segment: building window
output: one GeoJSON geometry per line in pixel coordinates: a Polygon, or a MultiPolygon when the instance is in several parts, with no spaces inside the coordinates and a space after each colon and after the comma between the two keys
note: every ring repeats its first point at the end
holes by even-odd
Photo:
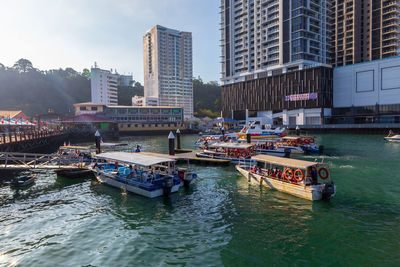
{"type": "Polygon", "coordinates": [[[86,107],[80,107],[81,112],[82,111],[85,111],[86,109],[86,107]]]}
{"type": "Polygon", "coordinates": [[[91,107],[92,112],[93,111],[97,111],[99,109],[96,107],[91,107]]]}

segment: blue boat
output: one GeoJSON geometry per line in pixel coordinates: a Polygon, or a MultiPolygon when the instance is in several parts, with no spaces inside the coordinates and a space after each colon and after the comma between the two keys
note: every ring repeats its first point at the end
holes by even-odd
{"type": "Polygon", "coordinates": [[[11,185],[17,187],[22,187],[31,184],[35,181],[35,176],[31,175],[29,176],[25,176],[19,177],[15,179],[11,182],[11,185]]]}
{"type": "MultiPolygon", "coordinates": [[[[107,161],[107,163],[96,163],[93,167],[96,177],[98,181],[140,195],[151,198],[162,196],[166,196],[177,191],[184,182],[185,174],[175,168],[175,159],[144,155],[139,153],[115,152],[109,152],[96,155],[97,160],[107,161]]],[[[196,174],[190,174],[192,178],[196,178],[196,174]]]]}

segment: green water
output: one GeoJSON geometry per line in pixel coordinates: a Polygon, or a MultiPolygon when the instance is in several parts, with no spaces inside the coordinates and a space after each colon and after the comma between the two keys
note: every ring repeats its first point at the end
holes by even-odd
{"type": "MultiPolygon", "coordinates": [[[[320,135],[317,140],[325,146],[325,155],[316,158],[331,163],[331,172],[338,189],[336,196],[329,202],[310,202],[282,193],[249,185],[231,166],[223,167],[193,166],[200,179],[188,190],[183,189],[169,198],[148,199],[131,194],[124,194],[118,189],[87,179],[73,181],[61,178],[50,172],[37,172],[38,181],[29,188],[18,190],[10,188],[7,183],[13,174],[0,174],[0,266],[143,266],[289,266],[400,266],[400,144],[385,143],[380,136],[346,135],[320,135]]],[[[167,152],[166,137],[136,137],[130,146],[140,143],[145,151],[167,152]]],[[[196,136],[186,136],[183,141],[184,147],[192,147],[196,136]]],[[[315,157],[307,156],[310,161],[315,157]]]]}

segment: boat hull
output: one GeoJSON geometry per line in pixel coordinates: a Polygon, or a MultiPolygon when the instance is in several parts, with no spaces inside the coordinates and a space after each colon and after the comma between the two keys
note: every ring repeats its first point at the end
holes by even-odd
{"type": "Polygon", "coordinates": [[[88,177],[92,175],[93,174],[92,170],[88,169],[73,169],[69,170],[61,169],[57,169],[53,171],[56,172],[57,175],[68,178],[77,178],[88,177]]]}
{"type": "Polygon", "coordinates": [[[27,176],[27,177],[18,178],[15,180],[11,182],[11,185],[15,187],[23,187],[31,184],[35,182],[35,177],[31,176],[27,176]]]}
{"type": "Polygon", "coordinates": [[[384,137],[385,140],[391,142],[400,142],[400,135],[394,135],[396,136],[388,137],[384,137]]]}
{"type": "MultiPolygon", "coordinates": [[[[282,133],[268,133],[264,134],[250,134],[252,140],[253,139],[257,139],[278,138],[282,137],[282,133]]],[[[237,133],[238,138],[245,139],[247,138],[247,134],[245,133],[239,133],[238,135],[237,133]]]]}
{"type": "Polygon", "coordinates": [[[283,150],[276,150],[262,149],[258,149],[257,152],[257,154],[268,155],[280,157],[290,157],[291,150],[289,149],[285,151],[283,150]]]}
{"type": "MultiPolygon", "coordinates": [[[[136,186],[130,185],[116,180],[105,174],[99,173],[101,174],[96,174],[96,178],[100,183],[104,183],[108,185],[122,189],[136,194],[150,198],[160,197],[164,194],[163,189],[156,189],[151,191],[145,190],[136,186]]],[[[169,193],[174,193],[178,191],[181,184],[177,184],[173,186],[172,185],[171,192],[169,193]]]]}
{"type": "MultiPolygon", "coordinates": [[[[293,184],[272,178],[265,177],[257,174],[251,173],[245,169],[238,165],[237,164],[236,170],[240,172],[243,176],[247,178],[249,183],[273,189],[293,195],[300,198],[306,199],[312,201],[317,201],[323,199],[323,186],[322,184],[306,186],[301,185],[293,184]]],[[[334,185],[334,192],[336,192],[336,185],[334,185]]],[[[333,194],[331,197],[335,196],[333,194]]]]}

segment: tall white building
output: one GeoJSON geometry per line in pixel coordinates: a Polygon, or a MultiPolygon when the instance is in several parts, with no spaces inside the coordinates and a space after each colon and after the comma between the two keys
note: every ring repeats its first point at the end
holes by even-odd
{"type": "Polygon", "coordinates": [[[118,105],[118,92],[119,76],[118,74],[114,74],[107,70],[103,70],[95,66],[94,68],[91,68],[91,102],[94,103],[108,105],[118,105]]]}
{"type": "Polygon", "coordinates": [[[192,52],[192,34],[189,32],[183,32],[167,28],[157,25],[148,31],[143,38],[144,60],[144,93],[145,97],[158,97],[160,106],[176,106],[184,108],[184,114],[185,118],[189,118],[193,116],[193,87],[192,52]]]}
{"type": "Polygon", "coordinates": [[[308,66],[329,64],[330,59],[329,34],[327,25],[331,16],[330,11],[330,0],[267,0],[221,0],[221,32],[222,62],[222,83],[227,84],[244,81],[246,76],[263,72],[269,76],[276,74],[302,69],[308,66]]]}

